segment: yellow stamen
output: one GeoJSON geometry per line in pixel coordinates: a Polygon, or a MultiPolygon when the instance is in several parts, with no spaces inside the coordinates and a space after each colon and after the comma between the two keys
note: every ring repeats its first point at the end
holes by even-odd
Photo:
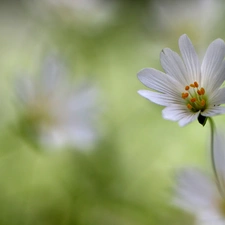
{"type": "Polygon", "coordinates": [[[189,104],[187,104],[187,108],[190,109],[194,108],[189,104]]]}
{"type": "Polygon", "coordinates": [[[195,102],[196,100],[196,98],[191,98],[190,100],[191,102],[195,102]]]}
{"type": "Polygon", "coordinates": [[[203,112],[207,107],[207,101],[206,103],[207,96],[205,96],[205,89],[202,87],[200,87],[198,82],[196,81],[195,81],[189,85],[187,85],[183,88],[186,90],[182,93],[181,92],[181,96],[184,100],[185,103],[186,101],[186,105],[189,110],[193,112],[201,111],[203,112]]]}
{"type": "Polygon", "coordinates": [[[205,93],[205,89],[203,88],[201,88],[200,91],[203,96],[205,93]]]}
{"type": "Polygon", "coordinates": [[[185,99],[189,96],[189,93],[182,93],[182,98],[185,99]]]}
{"type": "Polygon", "coordinates": [[[206,103],[204,99],[202,99],[201,102],[201,106],[205,106],[205,102],[206,103]]]}
{"type": "Polygon", "coordinates": [[[195,80],[194,84],[197,89],[198,87],[199,86],[197,82],[195,80]]]}
{"type": "Polygon", "coordinates": [[[203,95],[202,94],[200,90],[197,90],[197,92],[199,95],[203,95]]]}

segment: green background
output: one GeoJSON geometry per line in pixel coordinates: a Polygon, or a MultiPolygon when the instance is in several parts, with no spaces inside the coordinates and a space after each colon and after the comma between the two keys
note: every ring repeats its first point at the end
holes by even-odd
{"type": "MultiPolygon", "coordinates": [[[[191,8],[195,7],[196,1],[190,1],[189,19],[182,19],[182,10],[189,11],[183,1],[131,1],[114,1],[116,8],[111,20],[98,23],[81,11],[81,18],[69,8],[57,7],[46,7],[44,1],[15,1],[1,2],[0,12],[0,103],[0,119],[0,224],[11,224],[54,225],[59,224],[96,225],[168,225],[193,224],[193,218],[171,204],[176,171],[187,166],[202,168],[212,175],[209,154],[209,123],[204,128],[196,121],[182,129],[176,122],[163,120],[161,113],[163,107],[153,104],[137,94],[138,89],[148,89],[141,84],[136,75],[142,68],[151,67],[161,70],[159,55],[161,50],[166,46],[178,52],[178,38],[185,33],[190,37],[201,59],[210,42],[219,37],[224,39],[225,35],[222,15],[206,9],[199,16],[199,21],[193,20],[191,8]],[[16,78],[22,74],[34,75],[40,72],[43,58],[52,52],[57,53],[65,63],[72,79],[86,78],[98,86],[101,93],[99,107],[103,110],[99,124],[100,139],[92,151],[84,152],[71,149],[63,149],[57,152],[39,151],[30,143],[26,136],[18,135],[15,129],[20,118],[20,113],[14,87],[16,78]],[[180,11],[177,16],[178,24],[161,17],[155,8],[157,4],[169,4],[170,8],[164,7],[171,14],[170,9],[180,4],[180,11]],[[217,16],[215,22],[201,27],[198,22],[210,16],[210,13],[217,16]]],[[[225,116],[215,117],[216,124],[224,124],[225,116]]],[[[221,11],[225,8],[220,1],[215,1],[221,11]]],[[[111,3],[102,0],[101,4],[111,3]]]]}

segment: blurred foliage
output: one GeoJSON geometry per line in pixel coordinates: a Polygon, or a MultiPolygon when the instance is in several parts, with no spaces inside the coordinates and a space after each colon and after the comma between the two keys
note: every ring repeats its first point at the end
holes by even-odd
{"type": "MultiPolygon", "coordinates": [[[[193,218],[171,205],[171,201],[173,192],[174,172],[184,165],[196,165],[207,168],[209,167],[206,150],[208,145],[207,137],[209,130],[208,124],[203,128],[196,122],[182,129],[175,123],[163,120],[161,113],[162,107],[152,104],[139,96],[137,90],[144,89],[143,85],[137,80],[136,73],[144,67],[153,67],[160,70],[159,52],[166,46],[178,51],[177,41],[180,35],[187,32],[197,49],[204,51],[209,43],[215,38],[219,37],[224,38],[223,23],[214,24],[215,30],[205,37],[203,46],[201,32],[193,26],[184,25],[177,30],[163,30],[160,26],[155,9],[156,1],[117,1],[108,23],[106,18],[104,23],[91,23],[92,18],[84,23],[70,11],[45,5],[44,1],[13,1],[1,3],[0,24],[1,28],[0,43],[1,53],[0,68],[1,72],[0,93],[1,98],[0,169],[1,184],[0,189],[0,199],[1,203],[0,224],[9,225],[21,224],[44,225],[69,224],[86,225],[91,224],[106,225],[151,225],[156,224],[167,225],[192,224],[193,218]],[[15,80],[18,75],[25,74],[36,74],[39,70],[40,63],[45,56],[53,52],[58,54],[65,60],[69,73],[74,80],[86,77],[100,86],[104,100],[104,111],[101,123],[102,138],[91,152],[76,151],[72,149],[64,149],[56,152],[36,151],[32,145],[14,131],[15,124],[20,120],[14,88],[15,80]]],[[[215,122],[224,123],[224,117],[218,117],[215,122]]],[[[112,3],[114,1],[102,1],[101,4],[112,3]]],[[[171,1],[175,6],[180,1],[171,1]]],[[[194,0],[189,4],[195,4],[194,0]]]]}

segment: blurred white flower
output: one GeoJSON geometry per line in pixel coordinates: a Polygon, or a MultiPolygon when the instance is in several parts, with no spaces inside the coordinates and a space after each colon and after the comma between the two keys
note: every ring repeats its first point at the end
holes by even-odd
{"type": "Polygon", "coordinates": [[[225,160],[225,136],[222,132],[215,134],[215,140],[213,148],[213,154],[215,166],[216,179],[212,179],[197,169],[191,168],[187,168],[180,171],[177,177],[177,182],[175,190],[174,204],[196,216],[196,224],[201,225],[225,225],[225,160]]]}
{"type": "Polygon", "coordinates": [[[99,113],[97,102],[97,91],[96,87],[92,86],[88,83],[84,83],[76,85],[70,84],[69,77],[67,77],[59,61],[54,58],[48,58],[44,63],[43,70],[39,77],[32,78],[20,78],[16,84],[16,91],[23,108],[23,118],[22,127],[24,135],[30,136],[42,145],[46,146],[55,147],[69,146],[81,149],[91,148],[97,138],[97,128],[95,123],[99,113]]]}
{"type": "Polygon", "coordinates": [[[140,90],[138,93],[149,100],[155,103],[167,107],[162,111],[164,119],[175,121],[179,121],[179,125],[183,126],[193,121],[198,118],[199,122],[204,125],[208,116],[209,117],[225,113],[225,108],[219,105],[225,103],[225,88],[220,88],[225,79],[225,63],[224,59],[225,53],[225,44],[223,40],[217,39],[210,44],[207,50],[202,63],[201,66],[194,48],[190,40],[187,35],[182,35],[179,40],[179,45],[182,57],[182,58],[175,52],[168,48],[163,49],[160,56],[161,64],[166,73],[164,73],[152,68],[147,68],[142,70],[138,73],[138,77],[141,82],[148,87],[156,91],[140,90]]]}
{"type": "Polygon", "coordinates": [[[164,32],[166,31],[172,34],[175,32],[179,33],[179,31],[188,29],[190,32],[197,33],[196,37],[197,36],[203,39],[211,35],[211,31],[217,26],[222,18],[223,14],[223,1],[219,0],[215,1],[216,0],[196,0],[182,1],[178,0],[168,1],[159,1],[155,0],[154,3],[153,8],[156,16],[155,20],[157,24],[157,28],[164,32]]]}
{"type": "Polygon", "coordinates": [[[196,225],[225,225],[225,200],[221,197],[217,188],[214,180],[212,180],[203,173],[196,169],[188,168],[181,171],[177,177],[177,185],[175,191],[175,197],[173,203],[177,206],[192,214],[196,216],[196,225]]]}
{"type": "MultiPolygon", "coordinates": [[[[51,17],[55,15],[59,15],[61,21],[70,23],[74,25],[77,24],[82,30],[82,26],[85,26],[84,30],[93,26],[96,29],[104,27],[113,22],[116,17],[117,5],[114,1],[94,0],[39,0],[34,2],[27,1],[25,1],[28,7],[32,13],[36,15],[40,18],[43,19],[43,18],[51,21],[51,17]]],[[[92,33],[94,30],[92,28],[92,33]]]]}

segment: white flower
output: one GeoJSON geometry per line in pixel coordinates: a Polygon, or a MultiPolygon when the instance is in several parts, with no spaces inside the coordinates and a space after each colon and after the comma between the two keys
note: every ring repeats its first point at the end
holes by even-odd
{"type": "Polygon", "coordinates": [[[215,137],[214,148],[213,154],[215,165],[215,170],[217,175],[217,179],[212,179],[197,169],[191,168],[187,168],[180,171],[177,177],[177,184],[175,190],[174,204],[196,216],[196,224],[201,225],[225,225],[225,160],[225,137],[222,133],[218,133],[215,137]]]}
{"type": "Polygon", "coordinates": [[[75,85],[68,83],[70,82],[59,62],[53,58],[49,58],[45,61],[41,75],[35,79],[23,78],[19,79],[16,86],[17,94],[23,106],[23,111],[22,130],[25,135],[30,136],[44,146],[57,147],[68,146],[83,149],[90,148],[96,140],[97,136],[95,123],[95,119],[98,117],[97,96],[97,89],[86,83],[75,85]]]}
{"type": "Polygon", "coordinates": [[[45,21],[49,22],[49,18],[51,21],[51,17],[56,15],[60,16],[60,20],[67,23],[72,23],[74,29],[74,24],[76,28],[81,29],[84,33],[91,29],[91,33],[99,31],[106,26],[113,22],[116,17],[117,4],[113,1],[95,0],[39,0],[41,1],[36,1],[31,4],[31,2],[27,1],[26,2],[27,7],[34,15],[45,21]],[[86,27],[90,28],[87,31],[86,27]],[[91,28],[94,27],[94,29],[91,28]]]}
{"type": "Polygon", "coordinates": [[[225,53],[225,44],[223,40],[217,39],[210,44],[207,50],[202,63],[201,66],[194,48],[190,40],[186,35],[182,35],[179,40],[179,45],[182,57],[168,48],[166,48],[162,51],[160,56],[161,64],[166,73],[150,68],[142,69],[138,74],[139,79],[144,85],[156,91],[141,90],[137,92],[144,97],[155,103],[166,107],[162,112],[164,118],[173,121],[179,121],[179,125],[183,126],[193,121],[198,118],[200,123],[204,125],[208,116],[209,117],[225,113],[225,108],[220,106],[220,105],[225,103],[225,88],[220,88],[225,79],[225,63],[224,59],[225,53]]]}
{"type": "Polygon", "coordinates": [[[187,168],[180,172],[177,178],[177,186],[175,190],[175,197],[173,203],[191,214],[195,215],[196,223],[198,225],[225,225],[225,201],[220,195],[215,182],[208,177],[203,173],[196,169],[187,168]]]}
{"type": "Polygon", "coordinates": [[[153,2],[153,6],[150,4],[151,8],[154,7],[155,17],[155,23],[157,23],[157,28],[162,32],[168,34],[177,32],[178,34],[182,30],[189,30],[194,33],[202,33],[197,37],[204,40],[204,38],[210,36],[212,29],[218,26],[218,22],[222,19],[223,12],[223,8],[222,1],[207,0],[187,1],[183,1],[175,0],[172,5],[170,1],[157,1],[153,2]]]}

